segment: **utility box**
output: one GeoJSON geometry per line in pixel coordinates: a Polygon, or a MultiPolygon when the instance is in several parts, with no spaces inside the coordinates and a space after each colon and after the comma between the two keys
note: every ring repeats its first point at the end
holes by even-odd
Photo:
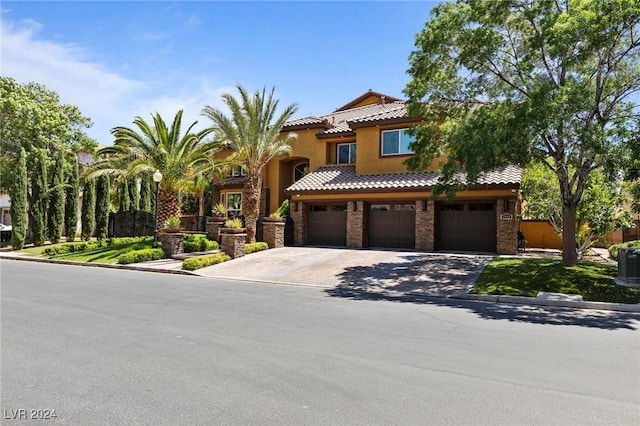
{"type": "Polygon", "coordinates": [[[618,255],[618,279],[630,284],[640,284],[640,249],[636,248],[620,248],[618,255]]]}

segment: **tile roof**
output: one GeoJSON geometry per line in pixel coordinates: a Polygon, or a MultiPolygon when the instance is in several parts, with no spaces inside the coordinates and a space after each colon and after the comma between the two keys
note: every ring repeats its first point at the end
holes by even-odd
{"type": "MultiPolygon", "coordinates": [[[[315,192],[347,192],[400,189],[430,189],[437,183],[439,175],[434,172],[411,172],[384,174],[362,175],[356,175],[355,166],[337,165],[321,166],[286,189],[287,193],[298,192],[302,193],[315,192]]],[[[511,185],[516,186],[520,184],[522,177],[522,169],[516,166],[509,166],[484,173],[478,180],[478,185],[511,185]]],[[[464,184],[464,179],[460,180],[464,184]]]]}
{"type": "Polygon", "coordinates": [[[243,186],[247,180],[247,176],[229,176],[224,179],[224,180],[217,182],[214,183],[214,186],[218,187],[233,186],[243,186]]]}

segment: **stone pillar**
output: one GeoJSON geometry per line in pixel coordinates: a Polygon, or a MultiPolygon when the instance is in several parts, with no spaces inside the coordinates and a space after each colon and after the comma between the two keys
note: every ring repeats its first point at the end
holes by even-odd
{"type": "Polygon", "coordinates": [[[161,245],[166,257],[170,257],[179,253],[183,253],[184,233],[175,233],[159,232],[158,236],[161,242],[161,245]]]}
{"type": "Polygon", "coordinates": [[[263,241],[267,243],[270,248],[277,248],[284,247],[284,233],[285,225],[284,221],[274,221],[262,220],[263,230],[263,241]]]}
{"type": "Polygon", "coordinates": [[[364,233],[364,229],[366,229],[364,222],[364,201],[351,201],[347,203],[347,218],[346,241],[347,247],[361,248],[365,245],[366,241],[364,233]]]}
{"type": "Polygon", "coordinates": [[[510,198],[508,199],[498,199],[496,208],[497,220],[496,234],[497,244],[496,250],[498,254],[517,254],[517,221],[516,212],[517,198],[510,198]]]}
{"type": "Polygon", "coordinates": [[[222,237],[221,250],[226,253],[233,258],[243,257],[245,254],[246,233],[227,233],[223,232],[222,237]]]}
{"type": "Polygon", "coordinates": [[[433,251],[435,248],[434,234],[435,236],[435,204],[433,200],[416,200],[416,207],[415,230],[415,247],[417,250],[428,251],[433,251]]]}
{"type": "Polygon", "coordinates": [[[207,238],[220,242],[220,230],[223,226],[224,222],[224,219],[212,218],[207,218],[206,228],[207,238]]]}
{"type": "Polygon", "coordinates": [[[294,233],[294,246],[303,246],[306,242],[306,231],[307,211],[307,207],[305,203],[301,202],[291,202],[290,209],[290,216],[293,221],[294,233]]]}

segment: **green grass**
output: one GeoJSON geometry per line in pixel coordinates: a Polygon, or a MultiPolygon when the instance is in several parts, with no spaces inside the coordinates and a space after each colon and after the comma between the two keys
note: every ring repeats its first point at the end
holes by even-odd
{"type": "Polygon", "coordinates": [[[591,301],[640,304],[640,289],[629,288],[617,285],[613,280],[617,273],[616,267],[606,264],[587,262],[582,262],[574,267],[564,267],[559,260],[544,258],[503,258],[492,260],[476,282],[471,293],[482,294],[493,294],[535,297],[539,291],[582,295],[585,301],[591,301]]]}
{"type": "Polygon", "coordinates": [[[121,244],[117,244],[105,247],[101,247],[96,249],[76,252],[49,257],[52,259],[76,261],[81,262],[106,263],[117,263],[119,255],[127,253],[136,250],[152,248],[152,241],[147,241],[145,242],[137,242],[121,244]]]}

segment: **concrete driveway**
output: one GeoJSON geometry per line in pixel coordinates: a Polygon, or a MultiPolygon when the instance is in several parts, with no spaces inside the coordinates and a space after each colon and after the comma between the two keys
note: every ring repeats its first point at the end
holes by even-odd
{"type": "Polygon", "coordinates": [[[308,247],[285,247],[255,253],[231,261],[201,269],[196,272],[200,275],[210,277],[255,281],[318,286],[358,295],[401,297],[402,296],[453,296],[467,293],[492,256],[488,255],[425,253],[421,252],[308,247]]]}

